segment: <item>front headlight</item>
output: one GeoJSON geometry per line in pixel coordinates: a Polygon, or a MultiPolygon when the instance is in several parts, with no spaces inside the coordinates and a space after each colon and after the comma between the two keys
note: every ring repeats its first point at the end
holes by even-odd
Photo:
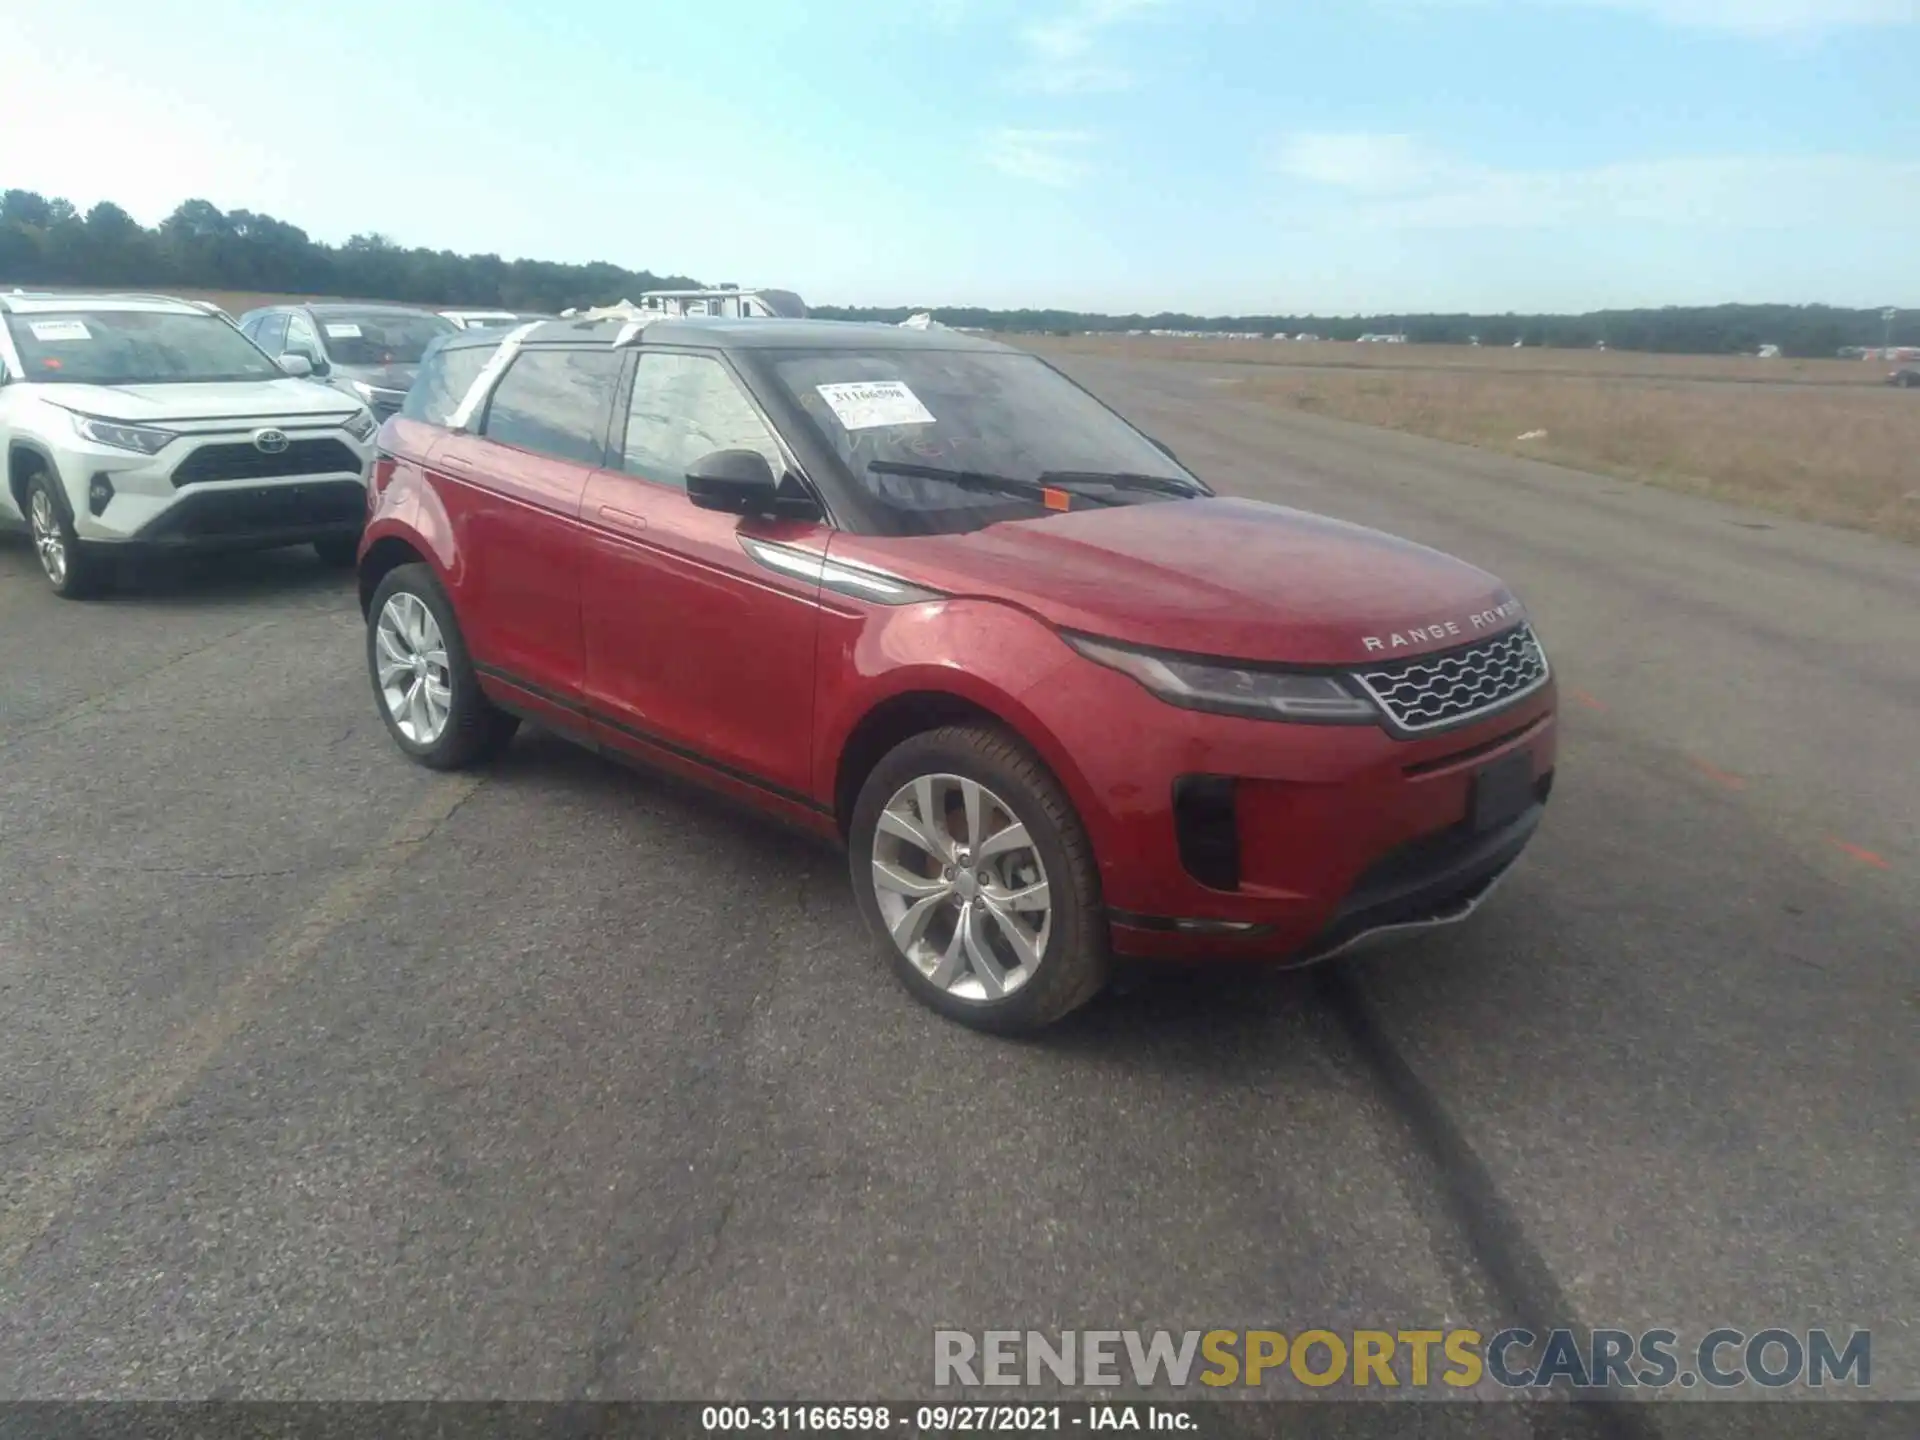
{"type": "Polygon", "coordinates": [[[1348,690],[1339,676],[1234,667],[1215,661],[1153,653],[1079,636],[1066,636],[1068,643],[1084,657],[1127,674],[1168,703],[1188,708],[1264,719],[1316,723],[1353,723],[1377,721],[1378,713],[1372,701],[1348,690]]]}
{"type": "Polygon", "coordinates": [[[357,440],[366,441],[371,437],[377,428],[377,423],[370,411],[362,410],[345,423],[344,429],[357,440]]]}
{"type": "Polygon", "coordinates": [[[349,380],[350,389],[369,405],[373,403],[376,393],[376,387],[359,380],[349,380]]]}
{"type": "Polygon", "coordinates": [[[105,446],[151,455],[156,453],[176,437],[174,432],[154,427],[128,424],[74,413],[72,418],[76,431],[84,438],[105,446]]]}

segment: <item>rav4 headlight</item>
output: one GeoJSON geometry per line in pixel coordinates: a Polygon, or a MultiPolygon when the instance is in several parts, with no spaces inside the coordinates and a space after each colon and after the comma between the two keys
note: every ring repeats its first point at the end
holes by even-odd
{"type": "Polygon", "coordinates": [[[1155,653],[1079,636],[1066,636],[1068,643],[1084,657],[1127,674],[1166,702],[1186,708],[1264,719],[1314,723],[1356,723],[1377,721],[1379,713],[1371,700],[1349,690],[1341,677],[1332,674],[1291,672],[1237,667],[1214,660],[1155,653]]]}
{"type": "Polygon", "coordinates": [[[365,441],[371,437],[377,428],[377,423],[370,412],[363,409],[344,424],[343,428],[357,440],[365,441]]]}
{"type": "Polygon", "coordinates": [[[129,424],[73,413],[72,418],[76,431],[84,438],[105,446],[151,455],[156,453],[176,437],[174,432],[154,427],[129,424]]]}

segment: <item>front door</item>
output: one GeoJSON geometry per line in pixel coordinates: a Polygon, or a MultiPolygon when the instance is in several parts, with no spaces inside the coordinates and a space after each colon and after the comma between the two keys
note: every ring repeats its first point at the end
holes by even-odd
{"type": "Polygon", "coordinates": [[[758,538],[824,550],[827,531],[818,521],[747,518],[698,509],[686,497],[684,475],[694,462],[716,449],[745,448],[762,451],[778,473],[789,467],[771,431],[729,366],[715,355],[643,349],[637,361],[622,441],[617,423],[615,465],[590,477],[584,499],[583,613],[588,707],[613,727],[789,799],[809,795],[818,582],[767,568],[741,542],[758,538]]]}

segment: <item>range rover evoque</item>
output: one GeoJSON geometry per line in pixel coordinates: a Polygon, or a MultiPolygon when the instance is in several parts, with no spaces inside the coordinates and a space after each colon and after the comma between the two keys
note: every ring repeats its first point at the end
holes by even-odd
{"type": "Polygon", "coordinates": [[[1433,550],[1329,518],[1215,494],[1166,450],[1038,358],[964,333],[786,319],[547,322],[438,344],[400,414],[382,426],[359,572],[371,685],[395,743],[423,765],[462,767],[499,750],[526,718],[597,747],[686,774],[846,844],[857,905],[907,989],[944,1015],[990,1030],[1029,1030],[1061,1017],[1102,988],[1116,957],[1320,960],[1382,933],[1454,922],[1475,910],[1534,835],[1554,777],[1556,695],[1546,655],[1519,602],[1494,576],[1433,550]]]}
{"type": "Polygon", "coordinates": [[[365,512],[365,478],[376,421],[359,401],[286,373],[211,305],[153,296],[15,293],[0,295],[0,450],[8,467],[0,501],[0,524],[27,526],[47,580],[60,596],[83,597],[98,588],[112,559],[151,551],[230,550],[311,543],[329,564],[352,565],[365,512]]]}

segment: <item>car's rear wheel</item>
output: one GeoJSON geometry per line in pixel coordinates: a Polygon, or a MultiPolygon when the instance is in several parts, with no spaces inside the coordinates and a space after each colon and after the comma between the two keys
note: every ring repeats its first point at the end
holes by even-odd
{"type": "Polygon", "coordinates": [[[413,564],[397,567],[382,580],[369,606],[367,649],[370,676],[382,716],[395,742],[410,758],[432,769],[463,769],[497,753],[511,740],[519,721],[494,706],[483,693],[449,601],[428,565],[413,564]]]}
{"type": "Polygon", "coordinates": [[[56,594],[64,598],[79,599],[98,593],[102,570],[96,559],[78,541],[57,484],[45,470],[38,470],[29,476],[26,485],[26,509],[33,543],[42,571],[56,594]]]}
{"type": "Polygon", "coordinates": [[[1043,763],[1009,734],[982,726],[953,726],[910,737],[882,759],[862,786],[849,833],[850,867],[859,905],[884,954],[910,992],[937,1012],[976,1028],[1005,1033],[1032,1032],[1062,1017],[1099,992],[1108,977],[1108,955],[1091,846],[1073,806],[1043,763]]]}

